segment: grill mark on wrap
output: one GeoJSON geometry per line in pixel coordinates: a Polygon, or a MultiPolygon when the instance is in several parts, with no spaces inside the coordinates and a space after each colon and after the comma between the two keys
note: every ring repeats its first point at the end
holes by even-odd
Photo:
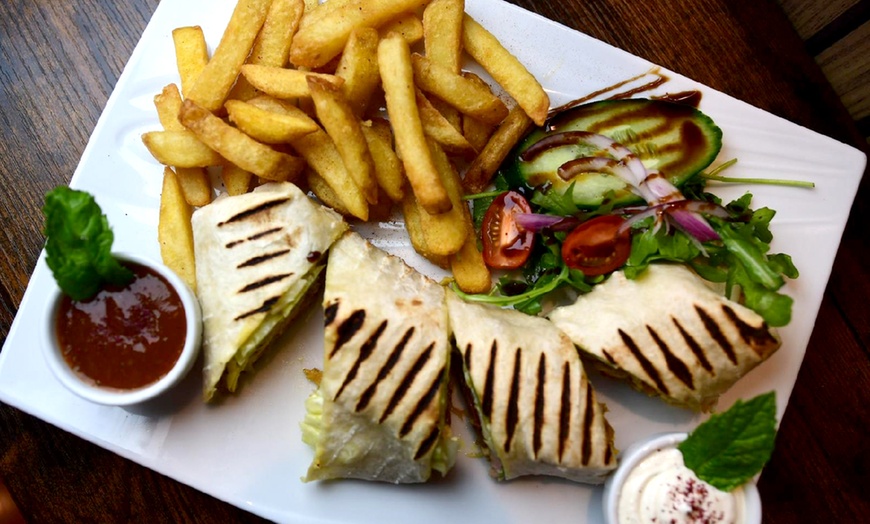
{"type": "Polygon", "coordinates": [[[267,312],[277,303],[281,296],[276,296],[265,300],[262,305],[238,316],[233,320],[238,321],[259,313],[267,312]]]}
{"type": "Polygon", "coordinates": [[[329,304],[324,308],[324,327],[329,327],[335,319],[338,309],[339,305],[339,301],[336,301],[329,304]]]}
{"type": "Polygon", "coordinates": [[[497,341],[494,340],[490,349],[490,357],[488,362],[486,376],[483,389],[483,394],[481,404],[482,413],[491,421],[493,415],[492,411],[495,365],[495,361],[497,357],[498,351],[497,341]]]}
{"type": "Polygon", "coordinates": [[[400,403],[411,386],[415,378],[430,359],[434,345],[434,341],[425,349],[423,353],[419,356],[394,392],[386,408],[382,414],[378,422],[382,424],[392,413],[396,406],[400,403]]]}
{"type": "Polygon", "coordinates": [[[357,309],[348,318],[341,322],[337,329],[337,336],[336,341],[329,355],[330,359],[357,333],[363,324],[366,316],[366,311],[362,309],[357,309]]]}
{"type": "Polygon", "coordinates": [[[361,395],[355,408],[356,413],[365,409],[375,394],[379,385],[389,374],[399,359],[403,351],[416,328],[412,327],[408,328],[399,343],[394,347],[385,363],[379,370],[375,379],[366,389],[361,395]]]}
{"type": "Polygon", "coordinates": [[[584,466],[588,466],[592,453],[592,428],[594,421],[595,409],[595,405],[591,387],[587,382],[586,389],[585,410],[582,431],[581,462],[584,466]]]}
{"type": "Polygon", "coordinates": [[[250,258],[236,266],[238,269],[255,266],[263,263],[275,258],[285,255],[291,251],[290,249],[283,249],[281,250],[266,254],[257,256],[250,258]]]}
{"type": "Polygon", "coordinates": [[[678,320],[678,319],[672,316],[672,320],[680,333],[683,339],[694,354],[703,368],[712,375],[716,374],[702,347],[698,343],[685,329],[678,320]]]}
{"type": "MultiPolygon", "coordinates": [[[[407,435],[413,428],[416,422],[424,411],[430,406],[437,393],[439,392],[445,368],[441,368],[435,375],[425,394],[421,397],[408,417],[403,423],[399,432],[399,437],[401,438],[407,435]]],[[[429,351],[435,345],[429,345],[429,351]]]]}
{"type": "Polygon", "coordinates": [[[344,390],[356,377],[361,366],[371,355],[373,351],[377,346],[378,341],[387,326],[387,322],[385,319],[369,337],[364,344],[360,347],[360,351],[358,356],[354,363],[349,370],[343,382],[333,400],[338,400],[344,390]]]}
{"type": "Polygon", "coordinates": [[[534,411],[533,444],[533,454],[536,459],[542,444],[542,434],[544,419],[546,371],[546,353],[541,353],[539,359],[536,380],[534,411]]]}
{"type": "Polygon", "coordinates": [[[737,365],[737,358],[733,347],[716,322],[705,310],[698,306],[695,306],[695,309],[709,335],[715,340],[732,363],[732,364],[737,365]]]}
{"type": "Polygon", "coordinates": [[[228,249],[236,247],[236,246],[248,241],[252,241],[280,231],[284,228],[279,226],[280,227],[273,227],[254,234],[247,237],[243,239],[236,240],[229,242],[224,246],[228,249]]]}
{"type": "Polygon", "coordinates": [[[571,417],[571,392],[570,369],[570,365],[567,361],[563,366],[563,375],[561,397],[559,429],[558,459],[561,464],[565,448],[570,433],[571,417]]]}
{"type": "Polygon", "coordinates": [[[218,223],[218,227],[222,227],[231,223],[244,221],[259,214],[281,205],[289,201],[291,198],[285,197],[263,202],[253,207],[240,212],[223,221],[218,223]]]}
{"type": "Polygon", "coordinates": [[[673,373],[676,378],[686,385],[689,389],[694,390],[694,385],[692,373],[686,364],[675,354],[671,350],[666,341],[661,338],[658,334],[651,326],[647,325],[647,329],[664,356],[667,367],[673,373]]]}
{"type": "Polygon", "coordinates": [[[521,368],[521,348],[515,349],[515,355],[513,371],[506,416],[506,439],[504,447],[506,454],[510,452],[511,443],[515,433],[519,417],[518,411],[520,378],[521,368]]]}
{"type": "Polygon", "coordinates": [[[733,309],[726,304],[722,304],[722,308],[724,313],[737,328],[743,341],[749,345],[759,356],[763,356],[763,347],[759,348],[758,346],[765,346],[776,343],[776,339],[771,334],[768,329],[767,324],[763,322],[760,327],[753,326],[743,321],[736,313],[733,309]]]}
{"type": "Polygon", "coordinates": [[[669,390],[663,382],[658,371],[648,359],[642,353],[634,340],[623,330],[619,328],[618,332],[623,342],[638,362],[644,371],[655,384],[659,391],[667,395],[669,394],[669,390]]]}
{"type": "Polygon", "coordinates": [[[265,277],[246,285],[237,292],[239,293],[247,293],[269,285],[275,283],[279,282],[293,276],[294,272],[288,272],[290,273],[276,274],[265,277]]]}
{"type": "Polygon", "coordinates": [[[433,426],[430,432],[425,439],[423,439],[419,447],[414,456],[414,461],[418,460],[424,456],[434,445],[438,439],[440,435],[440,430],[437,424],[433,426]]]}

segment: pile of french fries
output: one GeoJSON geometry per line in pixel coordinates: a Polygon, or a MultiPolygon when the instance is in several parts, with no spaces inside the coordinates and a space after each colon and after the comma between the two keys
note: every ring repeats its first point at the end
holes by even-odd
{"type": "Polygon", "coordinates": [[[451,270],[458,287],[469,293],[488,292],[492,278],[480,252],[465,195],[483,190],[509,151],[531,126],[545,122],[550,100],[540,84],[500,42],[466,12],[463,0],[239,0],[219,43],[211,57],[200,26],[179,27],[172,32],[181,87],[170,83],[154,100],[162,129],[145,133],[141,139],[154,157],[165,166],[158,232],[162,259],[195,289],[195,266],[190,218],[193,209],[208,204],[218,193],[241,194],[266,181],[289,181],[309,189],[321,202],[346,216],[361,221],[383,219],[400,208],[413,248],[432,262],[451,270]],[[476,61],[503,90],[499,95],[480,77],[462,68],[467,56],[476,61]]]}

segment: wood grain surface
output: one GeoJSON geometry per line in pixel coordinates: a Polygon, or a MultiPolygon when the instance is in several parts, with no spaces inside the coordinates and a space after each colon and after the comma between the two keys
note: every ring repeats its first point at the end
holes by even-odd
{"type": "MultiPolygon", "coordinates": [[[[0,333],[5,339],[42,246],[42,197],[53,186],[67,183],[113,87],[158,0],[57,2],[48,0],[6,0],[0,3],[0,224],[3,255],[0,259],[0,333]]],[[[868,182],[865,177],[842,243],[800,375],[779,431],[777,449],[760,480],[765,523],[818,522],[862,522],[870,512],[868,497],[870,450],[868,443],[870,371],[870,320],[867,224],[868,182]]],[[[648,0],[640,3],[630,0],[524,0],[513,2],[799,124],[857,147],[867,145],[791,25],[773,0],[648,0]]],[[[115,455],[11,407],[0,404],[0,475],[28,522],[259,522],[258,518],[115,455]]]]}

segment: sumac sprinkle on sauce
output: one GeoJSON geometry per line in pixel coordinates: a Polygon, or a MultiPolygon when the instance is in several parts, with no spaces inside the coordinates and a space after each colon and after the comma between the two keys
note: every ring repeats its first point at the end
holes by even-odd
{"type": "Polygon", "coordinates": [[[75,301],[63,296],[56,319],[56,333],[63,357],[74,371],[100,386],[121,389],[134,389],[151,384],[167,374],[179,357],[184,346],[187,324],[182,302],[174,288],[159,274],[147,267],[133,263],[127,263],[136,276],[126,287],[107,287],[90,300],[75,301]]]}

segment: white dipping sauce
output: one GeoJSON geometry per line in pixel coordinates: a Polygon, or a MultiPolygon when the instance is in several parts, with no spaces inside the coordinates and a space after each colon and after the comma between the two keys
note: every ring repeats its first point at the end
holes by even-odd
{"type": "Polygon", "coordinates": [[[619,524],[649,523],[664,524],[698,523],[711,524],[740,524],[744,522],[744,504],[742,487],[730,492],[723,492],[701,480],[684,465],[682,454],[677,448],[664,448],[651,454],[640,462],[628,475],[620,491],[617,511],[619,524]]]}

